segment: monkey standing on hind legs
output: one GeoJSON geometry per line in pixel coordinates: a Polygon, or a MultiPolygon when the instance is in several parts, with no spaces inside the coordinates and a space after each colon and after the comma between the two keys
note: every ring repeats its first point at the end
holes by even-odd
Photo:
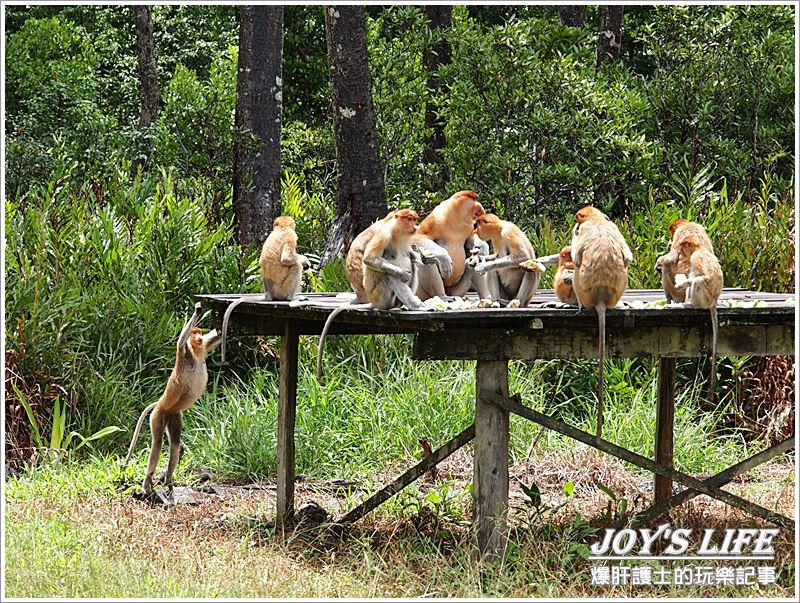
{"type": "Polygon", "coordinates": [[[182,412],[191,406],[202,394],[207,384],[206,356],[221,341],[217,331],[213,330],[204,336],[201,329],[194,326],[199,318],[201,306],[199,302],[195,305],[194,312],[182,329],[178,338],[175,364],[165,389],[158,401],[147,406],[139,418],[123,466],[123,470],[127,465],[134,450],[146,415],[151,411],[150,422],[152,437],[151,451],[141,493],[148,497],[153,491],[153,477],[160,455],[164,432],[167,432],[169,443],[169,458],[167,467],[164,473],[164,484],[171,493],[173,486],[173,475],[181,457],[181,448],[182,412]]]}
{"type": "Polygon", "coordinates": [[[575,268],[573,279],[573,287],[578,300],[583,307],[595,308],[598,318],[599,364],[597,438],[602,438],[603,417],[606,309],[615,307],[627,287],[627,267],[633,258],[630,249],[618,228],[601,212],[592,206],[587,206],[576,212],[576,223],[573,229],[571,253],[575,268]]]}
{"type": "Polygon", "coordinates": [[[273,229],[263,244],[259,262],[264,294],[244,295],[228,306],[223,318],[222,331],[221,362],[225,363],[227,334],[229,318],[235,308],[244,301],[252,299],[262,299],[266,301],[291,301],[301,293],[303,269],[309,267],[309,261],[305,256],[297,253],[296,222],[289,216],[280,216],[274,220],[273,229]]]}

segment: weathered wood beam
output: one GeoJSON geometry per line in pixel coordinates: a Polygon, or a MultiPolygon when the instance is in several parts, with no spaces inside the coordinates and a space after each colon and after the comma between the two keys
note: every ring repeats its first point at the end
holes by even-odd
{"type": "Polygon", "coordinates": [[[487,394],[488,400],[516,414],[628,462],[682,484],[697,491],[773,523],[793,532],[795,531],[794,521],[784,516],[730,493],[711,486],[689,475],[671,468],[662,466],[647,458],[588,433],[565,424],[562,422],[522,405],[519,401],[519,396],[509,397],[487,394]]]}
{"type": "MultiPolygon", "coordinates": [[[[570,327],[547,328],[539,321],[540,328],[522,326],[518,329],[503,329],[490,332],[486,337],[476,336],[476,329],[449,330],[444,337],[441,333],[418,333],[414,340],[413,358],[426,360],[441,359],[475,359],[479,360],[551,358],[598,358],[597,329],[578,329],[570,327]]],[[[667,326],[624,329],[609,329],[607,333],[607,357],[693,357],[709,355],[711,342],[710,326],[667,326]]],[[[718,355],[781,355],[794,353],[794,326],[789,324],[767,325],[721,325],[719,330],[718,355]]]]}
{"type": "Polygon", "coordinates": [[[509,490],[508,473],[509,416],[508,410],[491,402],[490,398],[505,399],[508,395],[508,362],[478,360],[476,368],[476,396],[474,474],[474,506],[473,525],[479,559],[491,559],[501,555],[505,550],[507,538],[508,494],[509,490]]]}
{"type": "MultiPolygon", "coordinates": [[[[795,448],[795,439],[793,437],[783,441],[740,462],[702,481],[709,486],[718,488],[730,482],[737,476],[753,468],[770,460],[779,454],[785,453],[795,448]]],[[[697,490],[686,489],[629,518],[624,518],[615,523],[613,527],[618,528],[629,526],[636,526],[644,524],[659,517],[670,510],[701,494],[697,490]]]]}
{"type": "Polygon", "coordinates": [[[373,510],[424,474],[473,439],[475,434],[475,427],[474,423],[405,472],[389,484],[347,513],[337,524],[342,525],[355,522],[373,510]]]}
{"type": "MultiPolygon", "coordinates": [[[[659,358],[658,390],[655,441],[655,462],[662,466],[673,467],[673,458],[674,454],[673,443],[675,407],[675,392],[676,358],[659,358]]],[[[656,474],[654,478],[654,502],[657,503],[669,498],[672,494],[672,480],[656,474]]]]}
{"type": "Polygon", "coordinates": [[[276,524],[280,529],[293,519],[294,512],[295,447],[294,435],[296,412],[297,379],[298,369],[298,348],[299,338],[291,322],[286,322],[281,340],[280,356],[279,393],[277,437],[277,497],[276,524]]]}

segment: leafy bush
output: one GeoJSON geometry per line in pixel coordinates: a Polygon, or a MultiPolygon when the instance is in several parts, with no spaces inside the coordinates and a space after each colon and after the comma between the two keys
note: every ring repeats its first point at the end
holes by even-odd
{"type": "Polygon", "coordinates": [[[111,424],[129,424],[143,407],[157,396],[174,361],[174,339],[193,304],[193,294],[238,288],[243,278],[239,265],[240,250],[233,244],[231,225],[209,226],[203,211],[209,200],[174,196],[174,177],[168,172],[130,178],[125,165],[100,189],[80,180],[76,165],[65,163],[50,185],[33,188],[25,197],[7,202],[6,314],[9,326],[7,347],[16,351],[16,360],[23,374],[45,373],[52,381],[63,384],[80,411],[77,420],[82,432],[92,432],[111,424]]]}
{"type": "Polygon", "coordinates": [[[30,182],[46,182],[55,166],[53,154],[65,154],[85,172],[94,173],[111,156],[115,156],[121,140],[116,134],[119,127],[115,119],[102,110],[98,100],[102,87],[97,72],[100,58],[87,35],[72,23],[55,18],[28,20],[19,32],[9,36],[6,51],[6,132],[7,138],[6,191],[12,195],[17,189],[25,190],[30,182]]]}

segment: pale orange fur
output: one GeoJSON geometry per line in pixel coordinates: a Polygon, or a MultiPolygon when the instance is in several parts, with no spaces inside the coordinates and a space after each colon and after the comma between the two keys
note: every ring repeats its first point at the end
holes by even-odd
{"type": "Polygon", "coordinates": [[[418,217],[415,211],[408,209],[400,209],[392,217],[381,223],[365,248],[363,259],[363,284],[368,301],[376,308],[387,309],[403,304],[413,309],[419,309],[421,302],[414,293],[416,286],[416,270],[414,257],[418,255],[412,250],[411,239],[417,228],[418,217]]]}
{"type": "Polygon", "coordinates": [[[604,213],[588,205],[577,212],[571,247],[571,253],[575,268],[573,279],[573,287],[578,300],[582,306],[595,309],[598,317],[599,372],[598,389],[598,404],[597,437],[601,439],[603,422],[605,343],[606,309],[615,307],[619,301],[627,287],[627,266],[632,260],[632,254],[623,236],[617,227],[604,213]]]}
{"type": "Polygon", "coordinates": [[[348,280],[356,295],[356,303],[366,303],[367,299],[366,292],[363,285],[363,256],[367,245],[381,225],[389,220],[395,215],[395,211],[391,211],[383,218],[375,222],[357,236],[352,242],[347,254],[346,263],[346,269],[348,280]]]}
{"type": "Polygon", "coordinates": [[[570,246],[565,246],[560,252],[558,266],[554,280],[554,291],[559,300],[564,303],[576,305],[578,301],[572,284],[565,282],[565,277],[569,276],[570,278],[574,277],[575,266],[572,259],[570,246]]]}
{"type": "Polygon", "coordinates": [[[164,484],[171,490],[172,478],[180,458],[180,441],[182,426],[182,412],[191,406],[202,394],[206,388],[208,376],[206,365],[206,356],[219,344],[220,338],[215,329],[204,336],[201,329],[194,326],[200,315],[200,304],[198,303],[192,316],[183,327],[176,346],[176,360],[164,391],[157,402],[151,404],[140,414],[124,464],[128,463],[138,440],[143,422],[148,412],[152,411],[150,422],[152,437],[151,450],[142,489],[144,495],[149,495],[153,486],[153,477],[160,454],[161,446],[165,430],[169,439],[169,459],[167,468],[164,474],[164,484]]]}
{"type": "Polygon", "coordinates": [[[308,260],[302,255],[297,254],[297,240],[295,220],[288,216],[280,216],[275,219],[273,229],[263,244],[259,261],[265,296],[267,300],[291,300],[299,294],[301,289],[303,268],[308,265],[308,260]]]}
{"type": "Polygon", "coordinates": [[[512,222],[506,221],[493,214],[486,213],[476,218],[476,233],[482,241],[491,241],[494,255],[484,259],[479,257],[475,260],[475,270],[478,275],[490,273],[489,289],[493,298],[497,299],[501,298],[510,299],[509,307],[526,307],[537,290],[540,277],[539,272],[525,270],[518,265],[535,257],[534,249],[524,232],[512,222]]]}
{"type": "Polygon", "coordinates": [[[482,206],[477,200],[478,196],[474,191],[463,190],[456,193],[435,207],[427,217],[420,223],[417,231],[416,238],[426,238],[433,241],[446,250],[452,262],[452,270],[448,276],[443,275],[442,280],[446,289],[459,282],[465,270],[466,252],[465,245],[474,233],[474,220],[485,212],[482,206]]]}
{"type": "Polygon", "coordinates": [[[688,274],[690,268],[689,257],[680,253],[680,242],[688,236],[695,236],[700,246],[705,248],[713,254],[713,245],[704,228],[699,224],[680,217],[671,223],[669,227],[671,235],[669,252],[657,258],[656,269],[660,271],[662,276],[662,286],[668,299],[679,303],[685,301],[685,291],[675,285],[675,275],[680,274],[688,274]]]}
{"type": "Polygon", "coordinates": [[[718,337],[718,330],[717,303],[723,288],[723,275],[720,263],[707,242],[694,232],[690,232],[677,241],[681,261],[688,261],[689,267],[687,280],[678,285],[678,289],[686,289],[685,303],[690,306],[709,310],[712,327],[712,339],[710,359],[711,375],[709,386],[710,397],[713,399],[716,381],[715,361],[718,337]]]}

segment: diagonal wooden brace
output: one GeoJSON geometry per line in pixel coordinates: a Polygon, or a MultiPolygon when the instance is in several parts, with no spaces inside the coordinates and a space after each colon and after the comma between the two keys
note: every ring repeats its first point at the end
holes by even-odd
{"type": "Polygon", "coordinates": [[[475,427],[474,423],[412,467],[386,486],[346,514],[337,524],[341,525],[353,523],[399,492],[433,467],[472,440],[475,434],[475,427]]]}
{"type": "Polygon", "coordinates": [[[685,473],[658,464],[647,458],[588,433],[567,425],[562,422],[522,405],[518,394],[507,398],[488,394],[485,399],[509,411],[602,451],[654,473],[661,475],[692,489],[740,509],[751,515],[760,517],[794,533],[795,528],[793,520],[713,486],[707,484],[685,473]]]}
{"type": "MultiPolygon", "coordinates": [[[[721,487],[729,482],[738,475],[768,461],[778,455],[794,449],[795,445],[794,436],[754,455],[706,479],[702,482],[711,487],[721,487]]],[[[622,519],[615,523],[613,527],[618,528],[641,525],[660,516],[675,507],[701,494],[695,490],[687,489],[659,503],[648,508],[628,519],[622,519]]]]}

